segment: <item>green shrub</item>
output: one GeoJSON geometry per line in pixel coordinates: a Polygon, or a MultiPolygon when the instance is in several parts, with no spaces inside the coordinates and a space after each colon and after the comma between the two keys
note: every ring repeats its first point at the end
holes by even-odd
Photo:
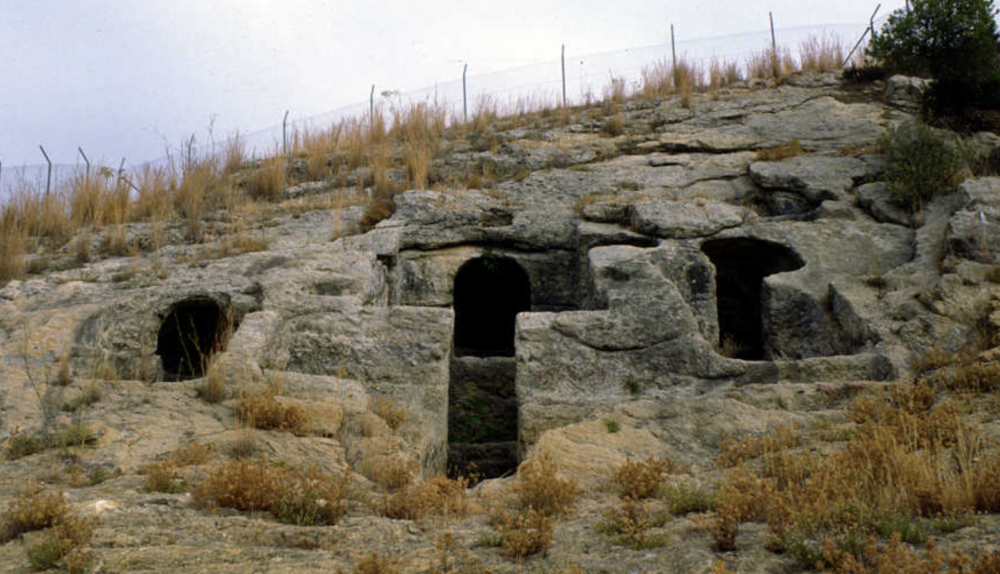
{"type": "Polygon", "coordinates": [[[951,189],[961,181],[967,172],[964,149],[961,142],[950,142],[923,123],[911,122],[890,130],[883,136],[882,141],[886,161],[885,177],[891,201],[903,207],[908,207],[916,213],[928,201],[938,194],[951,189]]]}
{"type": "Polygon", "coordinates": [[[54,568],[63,555],[62,548],[58,539],[49,537],[37,544],[27,549],[27,556],[31,565],[34,570],[42,571],[54,568]]]}
{"type": "Polygon", "coordinates": [[[995,62],[999,37],[997,30],[993,0],[912,0],[909,10],[899,9],[892,13],[884,27],[871,41],[868,50],[870,56],[894,72],[927,76],[935,78],[928,95],[928,102],[930,110],[950,112],[968,105],[981,105],[985,103],[997,78],[995,62]]]}

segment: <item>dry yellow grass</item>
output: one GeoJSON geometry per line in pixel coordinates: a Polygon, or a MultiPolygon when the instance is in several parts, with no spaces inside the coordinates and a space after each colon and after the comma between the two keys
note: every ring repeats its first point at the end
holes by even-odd
{"type": "Polygon", "coordinates": [[[404,156],[408,171],[411,183],[411,187],[415,189],[426,189],[428,185],[431,168],[432,152],[430,148],[421,141],[417,139],[418,143],[407,144],[404,150],[404,156]]]}
{"type": "Polygon", "coordinates": [[[641,93],[644,97],[650,97],[661,96],[669,94],[674,90],[674,83],[671,63],[664,59],[656,61],[649,65],[643,67],[641,71],[642,84],[641,93]]]}
{"type": "Polygon", "coordinates": [[[244,138],[237,130],[231,137],[227,139],[223,154],[223,159],[222,174],[226,176],[236,173],[242,169],[246,158],[246,152],[244,138]]]}
{"type": "Polygon", "coordinates": [[[759,161],[781,161],[781,160],[802,155],[806,153],[797,139],[793,139],[788,144],[775,146],[774,147],[758,150],[755,158],[759,161]]]}
{"type": "Polygon", "coordinates": [[[836,36],[829,34],[818,36],[811,36],[804,42],[800,46],[799,52],[801,69],[822,72],[839,69],[844,61],[844,52],[841,40],[836,36]]]}
{"type": "Polygon", "coordinates": [[[613,481],[620,497],[636,500],[653,496],[668,473],[668,461],[658,460],[651,457],[645,461],[633,461],[629,459],[618,468],[613,476],[613,481]]]}
{"type": "Polygon", "coordinates": [[[253,171],[246,185],[246,192],[251,199],[273,202],[280,198],[281,193],[284,189],[287,180],[286,171],[286,159],[278,157],[259,162],[253,171]]]}
{"type": "Polygon", "coordinates": [[[215,506],[247,511],[269,511],[281,521],[302,526],[326,524],[333,524],[346,512],[352,489],[346,477],[336,477],[315,467],[295,468],[272,466],[264,455],[255,461],[241,460],[231,460],[210,470],[206,479],[194,488],[194,500],[204,506],[215,506]]]}
{"type": "Polygon", "coordinates": [[[298,436],[306,436],[312,432],[312,423],[308,414],[304,409],[295,405],[286,404],[278,400],[272,390],[266,390],[262,392],[244,395],[237,406],[237,416],[240,421],[245,422],[256,428],[264,430],[275,430],[292,433],[298,436]]]}
{"type": "Polygon", "coordinates": [[[24,265],[24,258],[23,254],[26,235],[18,225],[15,208],[9,204],[5,204],[0,209],[0,286],[6,285],[10,281],[21,276],[24,265]]]}
{"type": "Polygon", "coordinates": [[[802,565],[813,565],[830,547],[838,557],[833,570],[861,555],[854,541],[897,533],[916,540],[927,538],[914,526],[918,521],[1000,510],[1000,453],[995,444],[987,443],[973,426],[965,421],[957,404],[940,400],[928,386],[897,386],[889,401],[862,397],[854,401],[850,410],[857,430],[838,452],[823,454],[787,451],[798,444],[797,435],[786,426],[749,440],[724,442],[721,463],[736,464],[718,487],[715,511],[700,520],[702,529],[709,531],[718,550],[734,549],[739,524],[749,520],[766,520],[773,550],[791,553],[802,565]],[[747,461],[759,458],[762,464],[756,470],[747,466],[747,461]]]}
{"type": "Polygon", "coordinates": [[[453,480],[439,476],[428,481],[399,490],[386,499],[383,514],[391,518],[415,520],[428,515],[434,515],[448,517],[464,517],[474,510],[474,506],[467,493],[468,480],[463,478],[453,480]]]}
{"type": "MultiPolygon", "coordinates": [[[[542,130],[553,124],[565,126],[573,120],[573,110],[561,107],[561,98],[538,93],[501,102],[495,95],[479,95],[468,120],[453,117],[448,127],[449,108],[435,100],[392,107],[386,103],[375,106],[374,113],[335,122],[325,128],[298,128],[291,131],[292,158],[271,157],[260,160],[255,168],[246,166],[246,138],[238,132],[228,139],[220,155],[201,157],[193,155],[158,166],[148,165],[123,175],[104,168],[71,179],[48,195],[26,185],[5,200],[4,208],[13,221],[0,229],[5,240],[0,253],[0,282],[21,275],[25,250],[36,248],[43,239],[50,248],[59,249],[83,227],[115,225],[111,232],[91,231],[102,239],[100,254],[120,255],[129,251],[123,240],[125,223],[151,221],[157,229],[177,218],[187,220],[189,241],[198,242],[215,237],[202,231],[205,216],[214,210],[229,209],[243,200],[275,202],[292,177],[322,180],[346,177],[344,170],[371,167],[370,183],[375,194],[361,227],[364,231],[393,213],[393,196],[402,184],[389,181],[389,171],[405,167],[411,187],[428,188],[434,178],[430,164],[458,138],[467,138],[476,151],[496,150],[500,142],[497,131],[526,126],[542,130]],[[295,165],[294,176],[287,162],[305,157],[305,170],[295,165]]],[[[731,84],[741,77],[735,63],[713,61],[706,71],[682,58],[674,67],[663,59],[642,69],[642,80],[631,94],[625,78],[612,75],[604,91],[605,103],[601,116],[607,117],[628,97],[679,93],[682,105],[691,106],[694,93],[731,84]]],[[[835,39],[824,37],[802,45],[805,67],[828,67],[839,46],[835,39]]],[[[487,165],[451,182],[478,188],[498,180],[487,165]]],[[[795,68],[789,51],[782,48],[777,57],[780,74],[795,68]]],[[[620,134],[618,116],[608,119],[602,130],[609,135],[620,134]]],[[[772,54],[767,53],[763,67],[772,67],[766,76],[773,76],[772,54]]],[[[162,243],[158,238],[152,247],[157,250],[162,243]]]]}
{"type": "Polygon", "coordinates": [[[625,78],[611,74],[609,78],[609,81],[604,90],[604,101],[616,104],[620,104],[624,102],[627,96],[627,84],[625,78]]]}

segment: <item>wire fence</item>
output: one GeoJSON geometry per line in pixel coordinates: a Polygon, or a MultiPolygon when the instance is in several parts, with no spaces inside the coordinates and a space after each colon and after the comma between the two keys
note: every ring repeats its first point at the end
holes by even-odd
{"type": "MultiPolygon", "coordinates": [[[[374,106],[402,109],[416,103],[431,103],[445,108],[454,122],[472,116],[480,102],[487,101],[507,112],[534,110],[561,104],[577,105],[602,99],[604,88],[615,80],[634,90],[641,88],[643,69],[659,62],[669,64],[677,57],[706,71],[713,60],[736,63],[745,71],[749,57],[771,51],[773,39],[797,58],[800,46],[810,38],[834,38],[841,43],[845,54],[872,29],[878,29],[885,20],[884,16],[863,23],[809,26],[769,30],[690,40],[679,38],[670,43],[595,54],[574,54],[572,46],[566,46],[550,60],[537,64],[484,74],[456,74],[456,80],[405,92],[373,86],[367,100],[324,113],[288,120],[288,111],[277,111],[276,118],[284,116],[281,124],[239,135],[250,158],[258,158],[282,152],[289,137],[297,131],[323,129],[344,119],[365,117],[374,106]]],[[[0,202],[17,190],[45,191],[46,187],[56,190],[89,168],[92,173],[117,174],[122,165],[88,165],[82,148],[75,164],[52,164],[50,177],[48,164],[9,166],[0,164],[0,202]]],[[[202,142],[196,134],[172,155],[126,166],[129,171],[147,165],[166,165],[189,154],[199,157],[223,152],[228,140],[202,142]]]]}

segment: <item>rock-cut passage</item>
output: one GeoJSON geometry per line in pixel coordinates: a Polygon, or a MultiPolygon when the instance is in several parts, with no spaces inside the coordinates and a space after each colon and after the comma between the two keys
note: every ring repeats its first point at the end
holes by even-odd
{"type": "Polygon", "coordinates": [[[470,261],[461,267],[455,277],[453,294],[455,316],[454,353],[451,361],[449,391],[449,470],[453,475],[474,472],[483,478],[497,477],[515,469],[517,464],[517,425],[518,415],[515,387],[514,335],[517,313],[530,310],[530,287],[527,275],[518,263],[511,258],[488,255],[470,261]]]}
{"type": "Polygon", "coordinates": [[[158,335],[157,352],[161,360],[165,381],[185,380],[204,376],[213,354],[225,348],[233,328],[230,313],[215,301],[207,298],[195,298],[175,303],[161,324],[158,335]]]}
{"type": "Polygon", "coordinates": [[[786,246],[768,241],[746,238],[706,240],[701,249],[710,259],[716,270],[716,291],[719,326],[720,346],[724,354],[744,360],[760,360],[764,358],[764,340],[767,335],[763,330],[761,314],[763,278],[769,275],[799,269],[805,264],[800,256],[786,246]]]}
{"type": "Polygon", "coordinates": [[[530,310],[530,287],[527,275],[518,263],[511,258],[492,255],[486,255],[466,262],[456,274],[453,289],[455,319],[454,342],[455,355],[490,356],[513,356],[516,313],[530,310]]]}

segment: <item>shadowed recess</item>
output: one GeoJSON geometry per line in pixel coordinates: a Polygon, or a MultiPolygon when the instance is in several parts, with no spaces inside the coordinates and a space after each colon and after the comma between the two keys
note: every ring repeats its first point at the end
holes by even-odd
{"type": "Polygon", "coordinates": [[[159,330],[156,353],[161,359],[165,380],[170,381],[186,380],[204,376],[213,354],[224,349],[227,344],[233,327],[230,313],[214,300],[207,298],[195,298],[179,302],[174,305],[164,319],[159,330]]]}
{"type": "Polygon", "coordinates": [[[456,274],[454,282],[454,306],[455,316],[454,351],[456,356],[470,355],[477,356],[513,356],[516,313],[530,310],[530,287],[527,275],[517,262],[507,257],[487,254],[464,264],[456,274]]]}
{"type": "Polygon", "coordinates": [[[514,259],[488,254],[463,264],[455,277],[453,294],[455,315],[454,351],[450,366],[448,430],[449,448],[448,460],[450,475],[474,473],[481,478],[495,478],[511,472],[517,465],[517,430],[518,412],[515,388],[515,326],[517,313],[530,310],[530,286],[526,272],[514,259]]]}
{"type": "Polygon", "coordinates": [[[702,251],[709,257],[716,269],[716,291],[720,338],[720,344],[724,354],[744,360],[760,360],[764,358],[764,337],[761,312],[762,305],[761,296],[764,277],[777,273],[797,270],[805,264],[802,258],[789,247],[773,242],[749,238],[707,240],[702,246],[702,251]]]}

